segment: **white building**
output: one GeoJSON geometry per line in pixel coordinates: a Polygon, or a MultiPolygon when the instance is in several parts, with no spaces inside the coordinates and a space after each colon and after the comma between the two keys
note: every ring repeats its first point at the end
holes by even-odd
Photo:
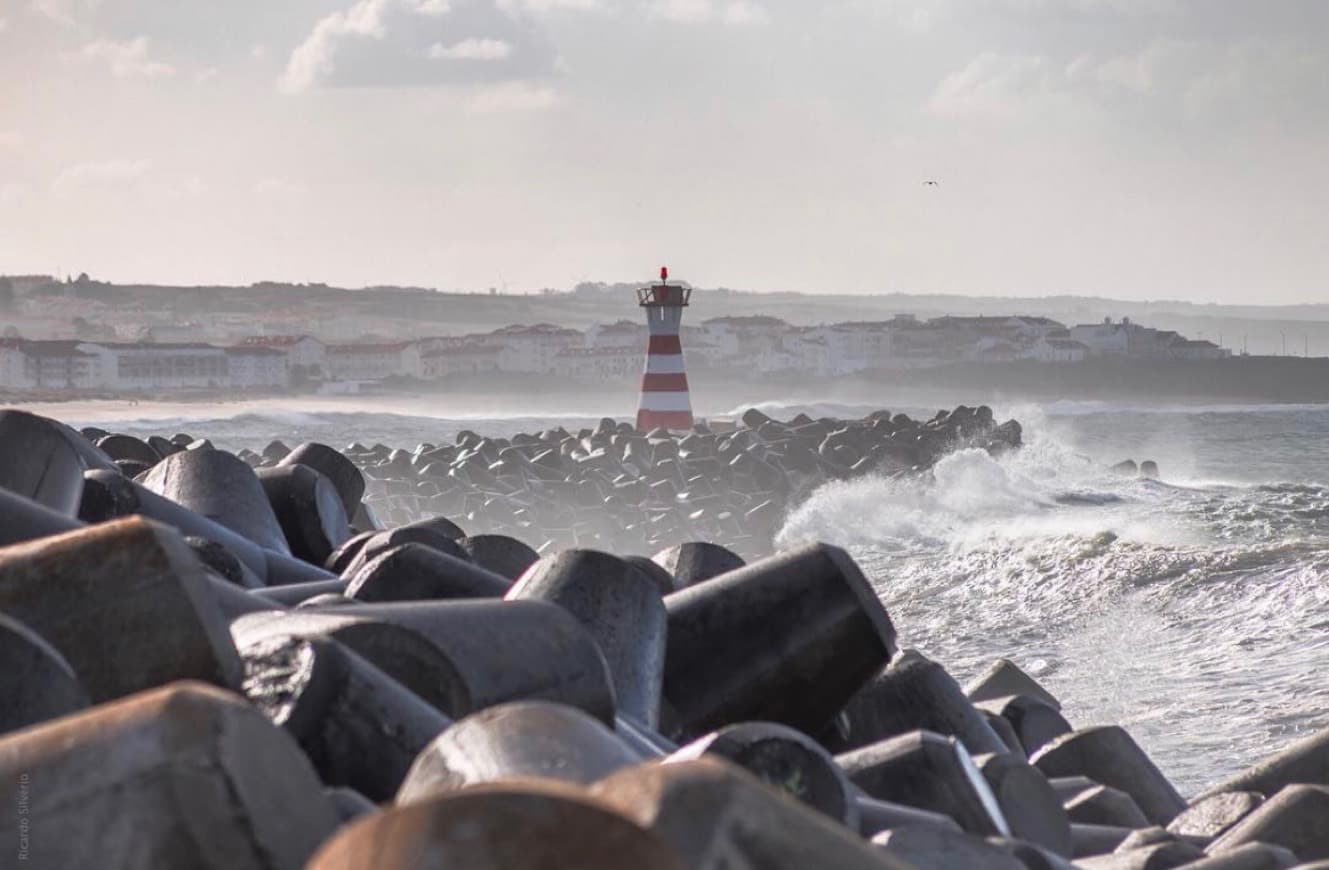
{"type": "Polygon", "coordinates": [[[288,353],[284,350],[273,347],[242,347],[226,348],[229,372],[229,385],[234,388],[285,388],[290,386],[291,378],[288,353]]]}
{"type": "Polygon", "coordinates": [[[203,343],[155,343],[85,342],[78,345],[78,350],[94,355],[100,360],[99,385],[123,390],[201,389],[226,387],[230,379],[228,359],[226,349],[203,343]]]}
{"type": "Polygon", "coordinates": [[[554,372],[557,376],[583,380],[625,380],[643,374],[645,351],[644,347],[616,346],[585,348],[566,348],[558,353],[554,360],[554,372]]]}
{"type": "Polygon", "coordinates": [[[1127,356],[1130,350],[1130,321],[1126,318],[1116,324],[1110,318],[1106,318],[1102,324],[1076,325],[1070,329],[1070,338],[1084,345],[1089,356],[1127,356]]]}
{"type": "Polygon", "coordinates": [[[22,379],[26,387],[33,389],[94,389],[102,384],[102,360],[99,355],[80,349],[80,342],[67,340],[26,341],[21,347],[24,358],[24,373],[22,379]]]}
{"type": "Polygon", "coordinates": [[[532,372],[553,373],[555,360],[559,353],[567,348],[585,346],[585,336],[577,330],[559,327],[549,324],[538,324],[533,326],[515,325],[496,330],[485,337],[485,343],[500,347],[499,369],[508,372],[532,372]]]}
{"type": "Polygon", "coordinates": [[[23,352],[23,346],[25,342],[21,339],[0,339],[0,387],[11,389],[22,389],[29,386],[26,375],[25,366],[26,357],[23,352]]]}
{"type": "Polygon", "coordinates": [[[261,335],[247,337],[238,343],[238,347],[258,347],[279,349],[286,353],[289,367],[293,370],[299,369],[308,375],[322,374],[326,359],[327,347],[324,342],[310,335],[261,335]]]}
{"type": "Polygon", "coordinates": [[[493,346],[476,344],[462,344],[451,346],[439,347],[421,352],[422,376],[427,379],[434,379],[457,375],[498,371],[501,348],[493,346]]]}
{"type": "Polygon", "coordinates": [[[646,324],[627,320],[621,320],[612,324],[599,324],[591,327],[587,330],[585,338],[587,347],[594,348],[610,347],[617,348],[625,347],[634,348],[644,355],[649,333],[646,324]]]}
{"type": "Polygon", "coordinates": [[[1086,345],[1076,340],[1065,338],[1045,338],[1040,340],[1026,352],[1025,357],[1039,362],[1050,363],[1082,362],[1089,356],[1089,349],[1086,345]]]}
{"type": "Polygon", "coordinates": [[[325,359],[326,373],[331,379],[355,381],[379,380],[395,376],[421,377],[422,369],[419,348],[413,342],[365,343],[327,345],[325,359]]]}

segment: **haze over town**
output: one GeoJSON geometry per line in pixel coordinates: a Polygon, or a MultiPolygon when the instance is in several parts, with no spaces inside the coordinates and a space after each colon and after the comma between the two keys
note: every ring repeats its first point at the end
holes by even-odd
{"type": "Polygon", "coordinates": [[[1132,299],[1294,303],[1322,300],[1328,275],[1329,189],[1329,62],[1323,49],[1329,6],[1316,0],[1253,4],[1238,0],[830,0],[311,0],[186,3],[168,0],[6,0],[0,13],[0,272],[91,274],[120,282],[241,285],[264,279],[521,291],[648,274],[662,260],[696,285],[826,293],[908,292],[1022,296],[1073,293],[1132,299]]]}

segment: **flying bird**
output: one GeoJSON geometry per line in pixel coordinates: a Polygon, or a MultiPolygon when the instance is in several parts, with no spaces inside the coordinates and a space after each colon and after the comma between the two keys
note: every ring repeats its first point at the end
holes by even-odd
{"type": "Polygon", "coordinates": [[[924,186],[930,186],[939,187],[939,182],[932,180],[928,180],[923,182],[924,186]]]}

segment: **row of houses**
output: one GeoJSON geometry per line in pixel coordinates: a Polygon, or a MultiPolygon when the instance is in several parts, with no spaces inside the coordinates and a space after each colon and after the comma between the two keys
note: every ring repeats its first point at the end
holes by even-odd
{"type": "MultiPolygon", "coordinates": [[[[396,377],[430,380],[489,373],[539,373],[579,380],[624,380],[640,375],[647,336],[644,324],[622,321],[581,331],[547,324],[510,326],[487,333],[396,341],[329,343],[309,335],[253,335],[230,347],[198,342],[124,342],[0,339],[0,389],[107,389],[129,391],[208,389],[282,389],[314,382],[367,382],[396,377]]],[[[908,315],[880,321],[799,327],[768,316],[718,317],[682,329],[690,366],[770,373],[793,372],[824,376],[963,363],[986,363],[1025,360],[1051,364],[1081,362],[1093,358],[1180,359],[1219,359],[1229,352],[1211,343],[1122,321],[1069,327],[1043,317],[944,317],[923,321],[908,315]]]]}

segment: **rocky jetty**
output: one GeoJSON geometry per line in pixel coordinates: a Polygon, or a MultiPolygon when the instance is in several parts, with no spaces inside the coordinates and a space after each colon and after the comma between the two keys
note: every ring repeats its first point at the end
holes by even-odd
{"type": "MultiPolygon", "coordinates": [[[[437,515],[462,523],[474,534],[502,534],[524,540],[540,552],[571,547],[606,549],[617,552],[652,552],[684,540],[711,541],[748,556],[767,552],[788,510],[825,482],[874,475],[924,474],[940,456],[966,446],[998,453],[1021,446],[1021,427],[1014,419],[998,425],[990,408],[961,406],[923,421],[882,410],[856,420],[798,417],[783,423],[753,409],[731,424],[698,424],[691,432],[637,431],[628,423],[605,418],[595,427],[573,432],[560,428],[496,439],[463,430],[451,445],[420,444],[411,449],[353,443],[343,451],[364,475],[364,502],[373,514],[391,526],[437,515]]],[[[259,452],[243,451],[240,457],[258,468],[284,461],[289,447],[276,441],[259,452]]]]}
{"type": "MultiPolygon", "coordinates": [[[[850,555],[817,542],[750,561],[717,543],[644,535],[664,547],[651,559],[584,547],[534,549],[500,532],[477,533],[471,519],[505,498],[500,479],[548,497],[535,442],[462,438],[442,467],[489,478],[423,475],[427,449],[359,464],[395,469],[376,478],[324,444],[271,451],[259,469],[207,443],[75,432],[54,421],[13,410],[0,412],[0,647],[9,665],[0,677],[0,836],[4,866],[47,868],[286,870],[622,870],[886,870],[920,868],[983,870],[1326,867],[1329,851],[1329,733],[1315,735],[1188,801],[1124,729],[1068,722],[1054,694],[1004,658],[963,686],[939,663],[900,645],[892,618],[850,555]],[[473,510],[381,528],[364,506],[379,480],[409,482],[411,500],[426,479],[450,479],[473,510]]],[[[933,426],[842,425],[833,432],[779,437],[817,421],[779,424],[753,416],[733,433],[696,432],[678,439],[610,431],[533,437],[568,463],[589,463],[581,482],[632,462],[650,477],[643,450],[678,473],[693,458],[749,457],[782,472],[813,455],[798,475],[915,470],[957,436],[1011,445],[988,421],[967,434],[953,412],[933,426]],[[898,430],[948,433],[915,441],[908,460],[894,452],[898,430]]],[[[710,482],[724,499],[723,480],[758,477],[745,461],[710,482]]],[[[514,508],[493,528],[524,529],[514,508]]]]}

